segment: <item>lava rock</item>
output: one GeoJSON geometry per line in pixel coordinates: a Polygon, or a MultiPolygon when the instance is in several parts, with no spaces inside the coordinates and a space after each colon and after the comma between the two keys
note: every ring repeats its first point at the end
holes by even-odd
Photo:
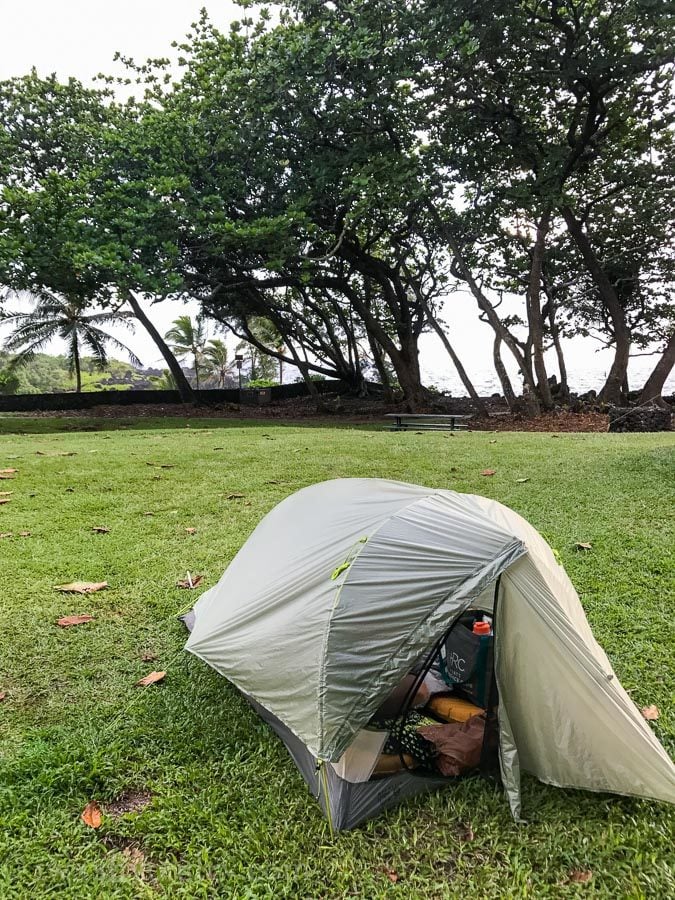
{"type": "Polygon", "coordinates": [[[613,407],[609,407],[609,432],[617,433],[634,432],[645,432],[668,431],[672,430],[672,414],[670,410],[655,406],[631,407],[613,407]]]}

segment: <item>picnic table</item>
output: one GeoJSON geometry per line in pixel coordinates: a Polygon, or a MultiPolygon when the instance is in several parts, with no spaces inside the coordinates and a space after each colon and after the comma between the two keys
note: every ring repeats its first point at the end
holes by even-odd
{"type": "Polygon", "coordinates": [[[389,425],[390,430],[400,431],[413,429],[418,430],[447,430],[452,431],[468,428],[465,421],[472,418],[473,414],[421,414],[394,413],[386,414],[385,418],[395,420],[395,422],[389,425]]]}

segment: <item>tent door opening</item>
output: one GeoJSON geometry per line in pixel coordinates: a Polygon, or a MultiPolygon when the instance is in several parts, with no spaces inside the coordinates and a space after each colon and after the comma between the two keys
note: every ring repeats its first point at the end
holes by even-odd
{"type": "Polygon", "coordinates": [[[444,778],[453,780],[480,775],[500,781],[498,707],[499,700],[494,661],[494,650],[500,583],[499,577],[495,583],[488,611],[472,606],[458,616],[379,709],[368,726],[389,734],[371,775],[375,779],[405,771],[423,778],[444,778]]]}

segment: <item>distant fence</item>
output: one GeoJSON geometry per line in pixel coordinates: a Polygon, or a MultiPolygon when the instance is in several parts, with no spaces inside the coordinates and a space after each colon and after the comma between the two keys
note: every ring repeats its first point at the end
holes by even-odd
{"type": "MultiPolygon", "coordinates": [[[[113,390],[92,392],[69,392],[38,394],[0,395],[0,412],[30,412],[91,409],[99,406],[164,405],[181,404],[180,394],[175,390],[113,390]]],[[[196,402],[214,406],[224,403],[264,404],[273,401],[308,396],[307,384],[303,383],[276,385],[269,388],[235,389],[212,389],[195,391],[196,402]]],[[[315,381],[319,394],[344,393],[347,389],[342,381],[315,381]]]]}

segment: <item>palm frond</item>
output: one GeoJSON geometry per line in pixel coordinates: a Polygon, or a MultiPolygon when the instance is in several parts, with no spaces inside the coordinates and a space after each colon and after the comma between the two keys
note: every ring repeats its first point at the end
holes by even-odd
{"type": "Polygon", "coordinates": [[[108,360],[105,344],[104,336],[95,329],[87,328],[82,330],[81,335],[81,339],[84,345],[89,348],[93,355],[97,368],[102,371],[106,367],[108,360]]]}
{"type": "Polygon", "coordinates": [[[109,312],[95,313],[91,315],[82,317],[82,321],[90,325],[98,326],[108,324],[114,324],[119,325],[135,332],[135,318],[131,312],[118,312],[109,312]]]}
{"type": "Polygon", "coordinates": [[[14,330],[5,340],[3,346],[6,351],[13,352],[19,350],[25,344],[53,337],[59,323],[52,321],[48,321],[42,323],[26,322],[14,330]]]}
{"type": "Polygon", "coordinates": [[[51,340],[51,334],[45,338],[35,341],[26,347],[10,360],[7,366],[8,371],[12,371],[31,362],[34,358],[36,354],[40,352],[48,345],[51,340]]]}
{"type": "Polygon", "coordinates": [[[132,350],[123,343],[113,336],[95,327],[89,326],[83,334],[84,340],[89,334],[94,339],[101,342],[102,345],[109,344],[121,351],[127,354],[132,364],[142,368],[142,363],[132,350]]]}

